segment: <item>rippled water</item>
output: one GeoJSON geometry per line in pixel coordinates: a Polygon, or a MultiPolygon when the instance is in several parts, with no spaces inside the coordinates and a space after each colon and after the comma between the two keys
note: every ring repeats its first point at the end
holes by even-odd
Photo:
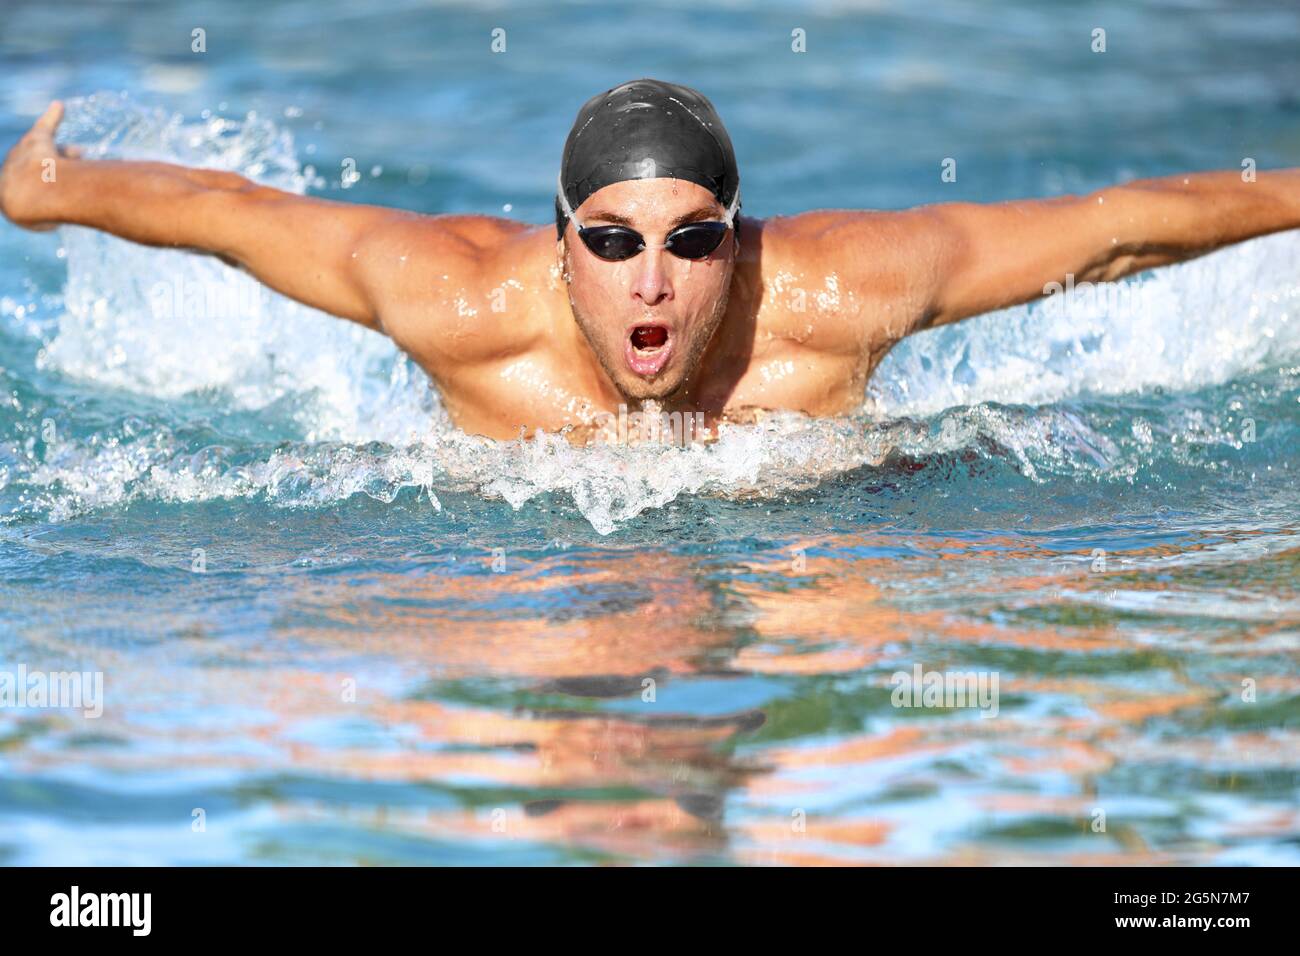
{"type": "MultiPolygon", "coordinates": [[[[1300,234],[1277,235],[1121,285],[1116,293],[1006,311],[915,338],[885,360],[857,417],[820,423],[786,415],[695,448],[573,448],[561,439],[499,444],[450,429],[425,378],[379,337],[272,296],[214,261],[133,246],[80,229],[38,236],[0,227],[0,669],[102,671],[104,714],[0,707],[0,861],[13,863],[1116,862],[1297,863],[1300,389],[1300,234]],[[916,669],[997,679],[997,707],[895,707],[894,675],[916,669]]],[[[545,222],[559,149],[577,106],[596,91],[641,74],[688,82],[714,98],[737,144],[750,214],[1075,192],[1136,175],[1299,161],[1300,126],[1293,5],[1096,4],[1083,11],[942,1],[920,13],[878,2],[642,8],[232,3],[216,20],[200,4],[17,5],[0,28],[0,143],[8,144],[53,95],[72,97],[66,135],[100,155],[147,156],[236,169],[289,189],[432,211],[478,211],[545,222]],[[959,184],[939,186],[937,164],[958,156],[959,184]],[[1087,52],[1093,26],[1108,28],[1105,60],[1087,52]],[[808,54],[786,54],[794,26],[808,30],[808,54]],[[208,30],[208,55],[188,52],[193,27],[208,30]],[[508,53],[486,52],[495,26],[508,30],[508,53]],[[363,177],[345,190],[338,174],[347,157],[363,177]]]]}

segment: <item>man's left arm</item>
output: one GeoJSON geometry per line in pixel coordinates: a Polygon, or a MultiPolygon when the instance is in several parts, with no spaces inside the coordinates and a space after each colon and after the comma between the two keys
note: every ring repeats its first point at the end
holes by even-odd
{"type": "Polygon", "coordinates": [[[1047,296],[1055,283],[1111,281],[1148,269],[1184,261],[1248,239],[1300,226],[1300,169],[1260,171],[1254,181],[1244,181],[1240,171],[1207,172],[1133,181],[1085,195],[993,204],[947,203],[909,210],[908,231],[918,231],[916,248],[933,254],[933,260],[921,271],[927,287],[911,333],[1047,296]]]}

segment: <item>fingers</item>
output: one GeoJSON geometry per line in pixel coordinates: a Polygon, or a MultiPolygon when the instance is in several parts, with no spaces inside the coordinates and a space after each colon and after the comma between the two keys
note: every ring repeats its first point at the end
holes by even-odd
{"type": "MultiPolygon", "coordinates": [[[[34,123],[29,134],[39,141],[47,139],[52,141],[59,125],[64,115],[64,103],[59,100],[53,100],[45,111],[34,123]]],[[[58,155],[69,158],[79,158],[82,152],[81,148],[73,145],[57,146],[58,155]]]]}
{"type": "Polygon", "coordinates": [[[38,130],[53,135],[64,115],[64,106],[61,100],[53,100],[45,111],[38,119],[33,126],[33,130],[38,130]]]}

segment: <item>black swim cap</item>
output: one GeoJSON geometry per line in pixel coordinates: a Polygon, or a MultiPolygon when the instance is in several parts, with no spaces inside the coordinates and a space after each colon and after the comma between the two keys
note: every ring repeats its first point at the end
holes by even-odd
{"type": "MultiPolygon", "coordinates": [[[[675,178],[694,182],[709,190],[725,208],[730,206],[739,189],[739,176],[734,152],[728,133],[712,104],[704,95],[688,87],[650,79],[640,79],[623,84],[589,99],[580,110],[565,143],[558,185],[573,210],[603,186],[626,180],[650,178],[675,178]]],[[[557,238],[562,238],[567,222],[557,193],[556,204],[557,238]]]]}

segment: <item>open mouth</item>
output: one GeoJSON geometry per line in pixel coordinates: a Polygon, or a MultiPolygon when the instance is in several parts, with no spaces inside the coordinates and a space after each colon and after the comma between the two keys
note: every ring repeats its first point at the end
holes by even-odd
{"type": "Polygon", "coordinates": [[[628,366],[634,373],[644,376],[653,376],[659,373],[666,365],[672,353],[672,340],[668,327],[661,325],[649,323],[634,326],[629,333],[625,345],[625,356],[628,366]]]}

